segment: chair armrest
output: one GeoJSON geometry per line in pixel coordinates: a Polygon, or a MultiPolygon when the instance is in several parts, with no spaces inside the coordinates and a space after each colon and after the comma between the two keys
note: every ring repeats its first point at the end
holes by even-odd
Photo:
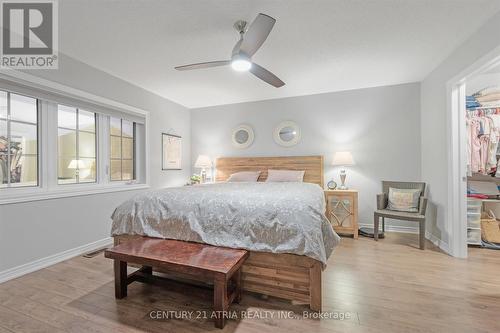
{"type": "Polygon", "coordinates": [[[424,197],[420,197],[419,204],[419,213],[420,215],[424,215],[426,214],[426,210],[428,199],[424,197]]]}
{"type": "Polygon", "coordinates": [[[385,209],[387,206],[388,202],[388,198],[386,193],[382,193],[377,195],[377,208],[378,210],[385,209]]]}

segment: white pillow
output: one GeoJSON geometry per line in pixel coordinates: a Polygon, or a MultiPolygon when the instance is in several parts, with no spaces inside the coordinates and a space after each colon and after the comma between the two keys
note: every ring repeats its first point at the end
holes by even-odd
{"type": "Polygon", "coordinates": [[[268,170],[268,175],[266,181],[267,182],[303,182],[303,178],[305,173],[305,171],[286,170],[268,170]]]}
{"type": "Polygon", "coordinates": [[[227,180],[227,182],[257,182],[261,172],[259,171],[244,171],[242,172],[238,172],[230,175],[230,176],[227,180]]]}
{"type": "Polygon", "coordinates": [[[418,207],[421,190],[417,189],[402,189],[394,188],[390,187],[388,197],[388,205],[387,209],[396,211],[409,212],[418,212],[418,207]]]}

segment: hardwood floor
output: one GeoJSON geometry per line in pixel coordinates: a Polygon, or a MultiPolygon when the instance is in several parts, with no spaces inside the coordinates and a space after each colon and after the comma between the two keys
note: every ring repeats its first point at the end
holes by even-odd
{"type": "MultiPolygon", "coordinates": [[[[417,235],[387,233],[387,238],[377,242],[362,237],[357,240],[345,238],[330,260],[323,281],[323,312],[332,316],[351,316],[344,319],[304,319],[304,312],[309,313],[306,307],[271,298],[267,299],[246,292],[240,304],[235,304],[229,309],[237,311],[246,311],[255,318],[229,319],[223,332],[328,332],[500,332],[500,251],[470,248],[468,260],[456,259],[445,255],[428,242],[426,251],[419,250],[417,235]],[[276,316],[291,315],[297,319],[281,319],[276,316]]],[[[173,283],[167,287],[152,286],[135,283],[129,286],[128,298],[121,300],[114,300],[113,264],[101,254],[93,258],[78,257],[5,283],[0,284],[0,333],[9,332],[190,332],[221,331],[213,327],[212,319],[150,319],[150,312],[154,310],[167,311],[212,311],[212,292],[199,287],[186,288],[183,284],[173,283]]]]}

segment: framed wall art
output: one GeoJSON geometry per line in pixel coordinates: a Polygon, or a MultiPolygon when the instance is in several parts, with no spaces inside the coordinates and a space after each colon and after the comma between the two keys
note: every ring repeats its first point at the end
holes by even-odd
{"type": "Polygon", "coordinates": [[[177,135],[162,133],[162,170],[182,170],[182,137],[177,135]]]}

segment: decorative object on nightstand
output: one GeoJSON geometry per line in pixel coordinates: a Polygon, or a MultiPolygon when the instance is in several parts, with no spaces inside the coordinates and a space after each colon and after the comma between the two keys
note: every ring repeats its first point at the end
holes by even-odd
{"type": "Polygon", "coordinates": [[[196,168],[200,168],[201,170],[201,183],[205,183],[207,179],[206,173],[206,169],[211,169],[212,167],[212,162],[209,156],[205,155],[199,155],[195,163],[194,167],[196,168]]]}
{"type": "Polygon", "coordinates": [[[348,189],[346,185],[345,184],[346,176],[346,172],[345,167],[355,165],[355,163],[352,154],[349,152],[336,152],[334,155],[332,163],[333,166],[341,166],[340,178],[341,180],[341,185],[338,190],[346,190],[348,189]]]}
{"type": "Polygon", "coordinates": [[[331,180],[327,183],[327,186],[330,191],[331,190],[335,190],[337,187],[337,183],[335,181],[331,180]]]}
{"type": "Polygon", "coordinates": [[[358,237],[358,190],[325,190],[326,208],[327,210],[326,215],[336,232],[340,234],[351,234],[356,240],[358,237]]]}
{"type": "Polygon", "coordinates": [[[194,174],[190,177],[190,181],[189,185],[193,185],[198,184],[201,182],[201,176],[196,174],[194,174]]]}
{"type": "Polygon", "coordinates": [[[75,170],[75,174],[77,179],[79,178],[81,179],[86,177],[90,174],[91,170],[89,166],[88,167],[84,160],[79,159],[72,159],[67,167],[69,169],[73,169],[75,170]]]}

